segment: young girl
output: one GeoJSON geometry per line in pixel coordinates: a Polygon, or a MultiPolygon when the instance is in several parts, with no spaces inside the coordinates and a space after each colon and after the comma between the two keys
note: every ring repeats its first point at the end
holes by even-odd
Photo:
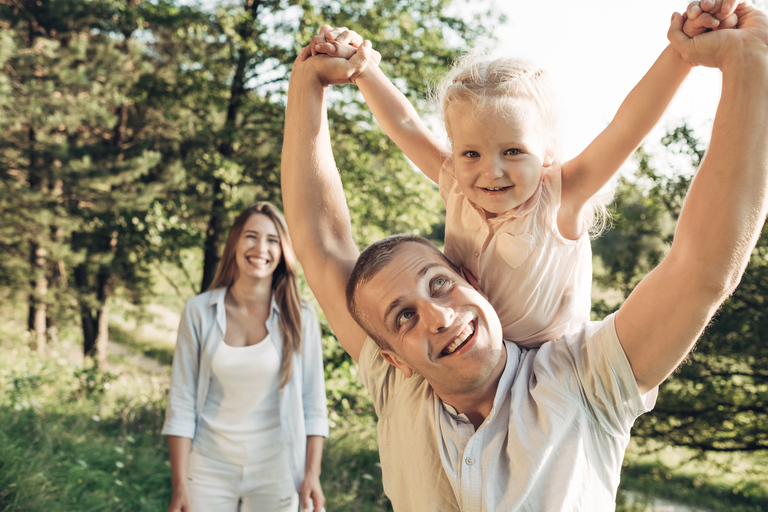
{"type": "Polygon", "coordinates": [[[323,442],[328,430],[320,332],[314,309],[299,297],[295,258],[284,219],[271,204],[262,202],[250,206],[237,217],[230,231],[211,289],[188,301],[181,319],[173,362],[171,384],[163,434],[168,435],[174,493],[168,512],[249,511],[297,511],[300,497],[302,510],[322,510],[324,498],[319,479],[323,442]]]}
{"type": "MultiPolygon", "coordinates": [[[[691,67],[669,46],[623,102],[612,122],[579,156],[561,164],[556,135],[556,108],[548,74],[532,62],[509,58],[490,59],[470,52],[439,85],[437,96],[451,147],[446,150],[419,118],[414,108],[373,62],[354,80],[384,131],[427,176],[437,183],[446,207],[445,254],[458,266],[469,270],[498,313],[502,323],[504,337],[526,347],[534,347],[574,330],[590,319],[591,253],[588,234],[596,218],[593,198],[633,152],[660,117],[691,67]]],[[[313,45],[313,52],[336,54],[336,32],[329,32],[320,34],[329,41],[313,45]]]]}

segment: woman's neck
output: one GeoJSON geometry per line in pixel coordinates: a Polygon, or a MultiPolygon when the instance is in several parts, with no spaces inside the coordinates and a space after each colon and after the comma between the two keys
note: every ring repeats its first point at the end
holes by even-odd
{"type": "Polygon", "coordinates": [[[272,294],[271,280],[260,280],[256,281],[240,278],[235,281],[228,291],[228,295],[233,301],[235,306],[250,309],[255,306],[259,306],[270,301],[272,294]]]}

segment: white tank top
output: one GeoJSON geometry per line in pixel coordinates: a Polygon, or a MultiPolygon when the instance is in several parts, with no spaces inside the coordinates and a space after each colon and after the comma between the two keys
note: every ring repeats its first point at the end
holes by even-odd
{"type": "Polygon", "coordinates": [[[242,347],[233,347],[221,341],[213,356],[211,370],[211,381],[194,442],[195,448],[204,455],[211,458],[237,464],[244,464],[270,456],[284,449],[279,412],[279,375],[280,355],[268,334],[265,339],[256,344],[242,347]]]}

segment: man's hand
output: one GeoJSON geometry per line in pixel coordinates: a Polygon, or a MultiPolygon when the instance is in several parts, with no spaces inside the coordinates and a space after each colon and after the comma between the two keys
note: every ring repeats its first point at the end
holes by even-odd
{"type": "Polygon", "coordinates": [[[311,44],[302,49],[294,63],[294,72],[301,68],[311,67],[323,86],[334,84],[350,83],[366,68],[373,52],[370,41],[363,41],[359,48],[355,49],[348,45],[338,44],[339,53],[351,56],[346,58],[342,57],[332,57],[328,55],[318,54],[312,57],[311,44]]]}
{"type": "MultiPolygon", "coordinates": [[[[313,56],[318,54],[322,54],[345,59],[350,59],[357,51],[364,39],[356,32],[343,27],[333,28],[328,25],[323,25],[320,29],[319,34],[313,37],[308,46],[313,56]]],[[[372,50],[370,56],[377,65],[380,62],[381,56],[378,51],[372,50]]]]}
{"type": "MultiPolygon", "coordinates": [[[[765,54],[768,49],[768,18],[765,13],[755,7],[750,0],[730,0],[735,15],[738,21],[738,28],[734,30],[714,30],[706,33],[702,33],[692,38],[684,32],[686,16],[674,13],[668,35],[671,45],[679,52],[682,58],[696,65],[700,65],[722,69],[729,64],[733,62],[732,57],[745,54],[739,52],[759,51],[765,54]]],[[[726,19],[731,15],[721,8],[729,0],[716,0],[714,9],[720,8],[726,19]]]]}

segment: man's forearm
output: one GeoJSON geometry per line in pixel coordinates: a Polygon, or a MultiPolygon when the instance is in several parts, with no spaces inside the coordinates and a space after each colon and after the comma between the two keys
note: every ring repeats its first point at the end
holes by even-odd
{"type": "MultiPolygon", "coordinates": [[[[290,79],[282,160],[282,190],[285,215],[297,255],[302,265],[307,281],[339,341],[346,351],[356,360],[366,336],[346,309],[345,290],[347,281],[359,254],[352,237],[350,218],[342,185],[333,157],[324,102],[326,93],[321,73],[326,73],[329,83],[349,74],[348,61],[341,59],[330,60],[324,56],[314,56],[312,63],[302,59],[303,54],[297,60],[290,79]]],[[[362,55],[354,66],[365,64],[362,55]]]]}
{"type": "Polygon", "coordinates": [[[306,67],[295,66],[290,80],[282,158],[282,193],[286,217],[297,254],[304,265],[309,256],[301,257],[306,251],[314,252],[349,230],[350,223],[342,188],[333,158],[325,108],[325,88],[319,79],[306,67]]]}
{"type": "MultiPolygon", "coordinates": [[[[744,8],[741,28],[717,34],[704,34],[701,47],[710,49],[693,56],[717,65],[723,72],[723,85],[709,149],[695,177],[683,207],[669,255],[634,290],[616,316],[616,330],[642,391],[646,391],[662,382],[685,357],[717,309],[740,280],[768,212],[768,94],[768,27],[761,13],[744,8]]],[[[671,32],[677,44],[689,42],[671,32]]],[[[682,24],[679,16],[673,23],[682,24]]]]}
{"type": "Polygon", "coordinates": [[[693,183],[680,217],[672,250],[681,252],[683,257],[695,265],[707,281],[727,291],[737,284],[758,238],[768,210],[767,192],[768,186],[768,138],[766,132],[768,123],[768,53],[763,51],[744,51],[740,58],[724,65],[722,95],[714,122],[710,148],[693,183]]]}

